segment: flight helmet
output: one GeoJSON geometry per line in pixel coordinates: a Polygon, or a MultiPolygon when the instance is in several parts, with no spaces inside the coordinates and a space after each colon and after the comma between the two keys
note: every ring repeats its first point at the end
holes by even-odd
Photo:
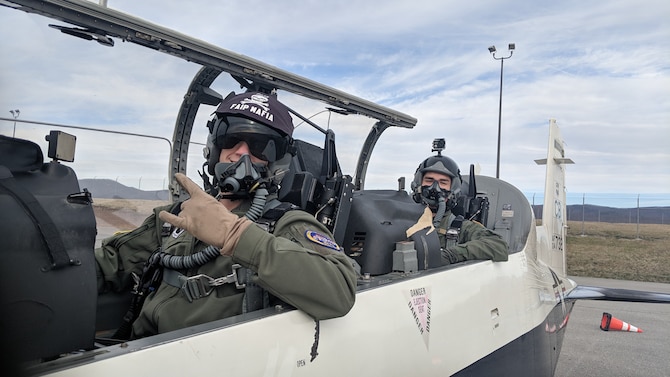
{"type": "Polygon", "coordinates": [[[444,150],[445,144],[444,139],[436,139],[433,143],[433,151],[437,151],[437,155],[429,157],[420,163],[415,172],[413,180],[411,184],[412,196],[415,202],[426,204],[435,212],[441,197],[446,203],[446,210],[452,209],[457,203],[457,197],[460,193],[462,182],[462,178],[458,166],[454,160],[446,156],[441,156],[441,151],[444,150]],[[450,177],[452,181],[450,190],[442,190],[436,182],[431,186],[422,186],[423,175],[428,172],[434,172],[444,174],[450,177]]]}
{"type": "MultiPolygon", "coordinates": [[[[257,92],[247,92],[242,94],[231,93],[221,102],[208,124],[209,133],[204,151],[205,163],[208,172],[213,178],[213,183],[209,188],[212,194],[232,198],[243,198],[253,196],[253,190],[261,181],[275,187],[288,169],[293,145],[293,123],[288,108],[276,99],[276,95],[257,92]],[[232,148],[242,141],[246,142],[252,155],[267,162],[267,164],[252,163],[250,156],[244,156],[235,163],[219,162],[221,150],[232,148]]],[[[208,186],[207,178],[204,186],[208,186]]]]}

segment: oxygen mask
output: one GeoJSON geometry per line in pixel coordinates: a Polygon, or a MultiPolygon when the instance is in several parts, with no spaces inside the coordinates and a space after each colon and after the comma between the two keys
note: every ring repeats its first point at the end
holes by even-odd
{"type": "Polygon", "coordinates": [[[215,165],[215,174],[214,178],[219,190],[219,196],[232,199],[247,198],[254,196],[254,191],[263,183],[268,171],[266,164],[256,163],[252,163],[251,159],[249,155],[242,155],[238,161],[233,163],[228,163],[220,162],[215,165]]]}
{"type": "Polygon", "coordinates": [[[428,205],[428,206],[434,214],[433,223],[435,227],[438,227],[447,210],[447,204],[451,191],[442,189],[437,181],[435,181],[429,186],[421,186],[421,194],[423,202],[428,205]]]}
{"type": "Polygon", "coordinates": [[[440,187],[438,182],[434,181],[430,186],[421,186],[421,194],[423,202],[429,206],[433,211],[437,210],[438,205],[440,201],[444,202],[449,194],[449,190],[444,190],[440,187]]]}

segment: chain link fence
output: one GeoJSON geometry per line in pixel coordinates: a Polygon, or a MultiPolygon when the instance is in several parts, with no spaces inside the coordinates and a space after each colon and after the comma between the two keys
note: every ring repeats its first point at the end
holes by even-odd
{"type": "MultiPolygon", "coordinates": [[[[611,194],[586,193],[582,194],[567,194],[567,217],[568,221],[644,224],[670,224],[670,194],[611,194]]],[[[525,194],[532,205],[536,219],[542,218],[543,195],[533,194],[525,194]]]]}

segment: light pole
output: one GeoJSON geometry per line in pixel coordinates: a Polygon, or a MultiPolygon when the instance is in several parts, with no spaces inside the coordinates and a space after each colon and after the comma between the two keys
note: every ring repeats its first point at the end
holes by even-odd
{"type": "Polygon", "coordinates": [[[503,77],[503,63],[505,59],[511,58],[515,49],[515,43],[509,43],[508,48],[509,52],[509,56],[503,57],[496,57],[496,49],[493,45],[488,48],[489,51],[492,55],[495,60],[500,60],[501,64],[500,77],[500,84],[499,107],[498,131],[497,150],[497,157],[496,174],[496,178],[499,178],[500,164],[500,156],[501,134],[501,121],[502,99],[503,77]]]}
{"type": "Polygon", "coordinates": [[[13,130],[13,137],[12,135],[13,139],[15,137],[16,121],[16,117],[17,119],[20,113],[20,110],[18,109],[15,110],[11,110],[9,111],[12,115],[14,119],[13,130]]]}

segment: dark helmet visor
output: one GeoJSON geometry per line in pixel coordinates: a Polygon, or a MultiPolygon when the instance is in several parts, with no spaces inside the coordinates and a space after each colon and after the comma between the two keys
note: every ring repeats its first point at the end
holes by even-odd
{"type": "Polygon", "coordinates": [[[224,119],[228,127],[218,127],[215,142],[216,146],[221,149],[231,149],[243,141],[247,144],[252,155],[262,160],[269,162],[274,162],[281,158],[287,153],[290,140],[290,138],[267,126],[257,122],[241,117],[233,117],[229,116],[224,119]]]}

